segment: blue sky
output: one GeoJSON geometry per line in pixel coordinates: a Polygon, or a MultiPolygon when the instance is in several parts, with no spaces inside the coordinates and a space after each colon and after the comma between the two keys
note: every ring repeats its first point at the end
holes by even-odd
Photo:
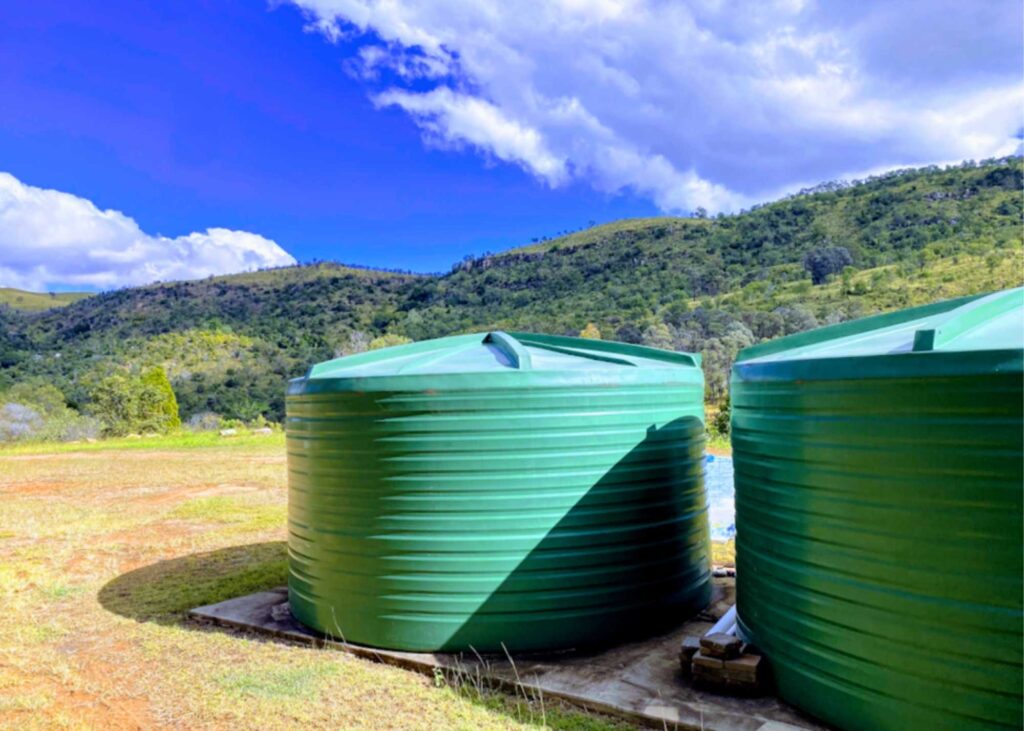
{"type": "Polygon", "coordinates": [[[462,255],[524,244],[535,236],[625,217],[738,209],[816,182],[898,167],[1014,153],[1020,145],[1022,27],[1020,2],[754,2],[610,0],[549,2],[309,0],[278,2],[8,3],[0,13],[0,287],[103,288],[320,258],[423,271],[443,270],[462,255]]]}

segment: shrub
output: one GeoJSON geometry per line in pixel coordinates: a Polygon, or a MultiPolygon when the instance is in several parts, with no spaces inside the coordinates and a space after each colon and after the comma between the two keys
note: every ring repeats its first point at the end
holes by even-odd
{"type": "Polygon", "coordinates": [[[103,433],[108,436],[122,436],[132,433],[165,433],[180,426],[176,399],[172,388],[164,370],[158,367],[139,375],[116,373],[100,380],[92,390],[90,404],[90,412],[104,424],[103,433]]]}
{"type": "Polygon", "coordinates": [[[730,405],[730,401],[728,395],[720,406],[719,410],[714,414],[707,427],[709,433],[713,436],[717,436],[728,437],[730,429],[730,416],[731,412],[730,405]]]}
{"type": "Polygon", "coordinates": [[[370,341],[369,346],[369,350],[374,350],[401,345],[410,343],[413,341],[406,337],[392,333],[388,333],[370,341]]]}
{"type": "Polygon", "coordinates": [[[193,431],[214,431],[221,428],[222,420],[218,414],[210,411],[194,413],[188,420],[187,427],[193,431]]]}
{"type": "Polygon", "coordinates": [[[68,441],[94,438],[100,434],[100,424],[94,419],[81,415],[66,404],[63,393],[55,386],[40,379],[31,379],[14,385],[5,393],[0,395],[0,442],[31,440],[52,441],[68,441]]]}
{"type": "Polygon", "coordinates": [[[143,374],[141,378],[145,393],[152,394],[152,414],[151,418],[156,431],[164,432],[178,428],[181,424],[176,397],[165,370],[159,366],[151,369],[143,374]]]}
{"type": "Polygon", "coordinates": [[[36,410],[22,404],[9,402],[0,406],[0,441],[7,442],[29,439],[36,435],[43,425],[43,418],[36,410]]]}

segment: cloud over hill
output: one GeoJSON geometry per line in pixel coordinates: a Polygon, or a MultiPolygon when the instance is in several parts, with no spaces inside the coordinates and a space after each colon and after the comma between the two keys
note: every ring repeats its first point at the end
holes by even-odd
{"type": "Polygon", "coordinates": [[[218,228],[172,237],[144,233],[134,219],[116,210],[102,210],[86,199],[64,192],[27,185],[12,175],[0,172],[0,285],[36,290],[45,289],[54,284],[107,289],[122,286],[143,284],[159,280],[195,279],[207,276],[294,264],[296,260],[274,241],[254,233],[218,228]]]}
{"type": "Polygon", "coordinates": [[[485,156],[517,165],[554,187],[577,179],[607,193],[631,189],[670,213],[695,209],[731,210],[821,181],[908,166],[1009,155],[1020,149],[1024,89],[1020,74],[1022,7],[1018,0],[966,3],[961,0],[866,0],[857,3],[802,0],[687,1],[627,0],[525,2],[521,0],[294,0],[310,17],[310,28],[333,40],[345,39],[361,46],[348,66],[380,108],[403,108],[421,128],[428,145],[474,148],[485,156]]]}

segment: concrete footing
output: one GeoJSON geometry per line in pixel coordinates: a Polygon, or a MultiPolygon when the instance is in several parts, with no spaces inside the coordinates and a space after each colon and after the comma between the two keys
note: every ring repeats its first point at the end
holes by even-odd
{"type": "Polygon", "coordinates": [[[819,731],[825,728],[771,695],[753,698],[723,696],[694,685],[692,679],[684,677],[679,662],[680,644],[686,635],[702,636],[733,602],[734,578],[715,577],[715,601],[707,610],[668,633],[653,638],[624,644],[600,652],[516,655],[512,663],[508,657],[466,654],[417,653],[382,650],[328,639],[296,622],[287,610],[287,592],[283,587],[193,609],[189,616],[196,620],[310,645],[331,647],[351,654],[435,676],[439,671],[455,677],[464,674],[493,687],[523,692],[529,697],[555,697],[587,709],[621,717],[635,724],[674,729],[702,729],[706,731],[819,731]]]}

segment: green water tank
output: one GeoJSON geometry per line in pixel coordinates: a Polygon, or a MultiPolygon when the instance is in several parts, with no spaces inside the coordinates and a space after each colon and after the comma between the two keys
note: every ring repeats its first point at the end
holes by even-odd
{"type": "Polygon", "coordinates": [[[1017,289],[867,318],[777,340],[742,351],[732,373],[732,433],[736,486],[738,615],[740,630],[769,657],[782,697],[843,730],[907,730],[1020,729],[1022,720],[1022,572],[1022,492],[1024,488],[1024,391],[1024,290],[1017,289]]]}
{"type": "Polygon", "coordinates": [[[530,334],[493,332],[444,338],[355,355],[317,365],[288,386],[287,439],[289,479],[289,598],[294,617],[311,628],[356,643],[401,650],[534,650],[602,645],[630,635],[647,633],[702,608],[710,598],[709,533],[703,475],[703,377],[697,356],[617,343],[530,334]]]}

